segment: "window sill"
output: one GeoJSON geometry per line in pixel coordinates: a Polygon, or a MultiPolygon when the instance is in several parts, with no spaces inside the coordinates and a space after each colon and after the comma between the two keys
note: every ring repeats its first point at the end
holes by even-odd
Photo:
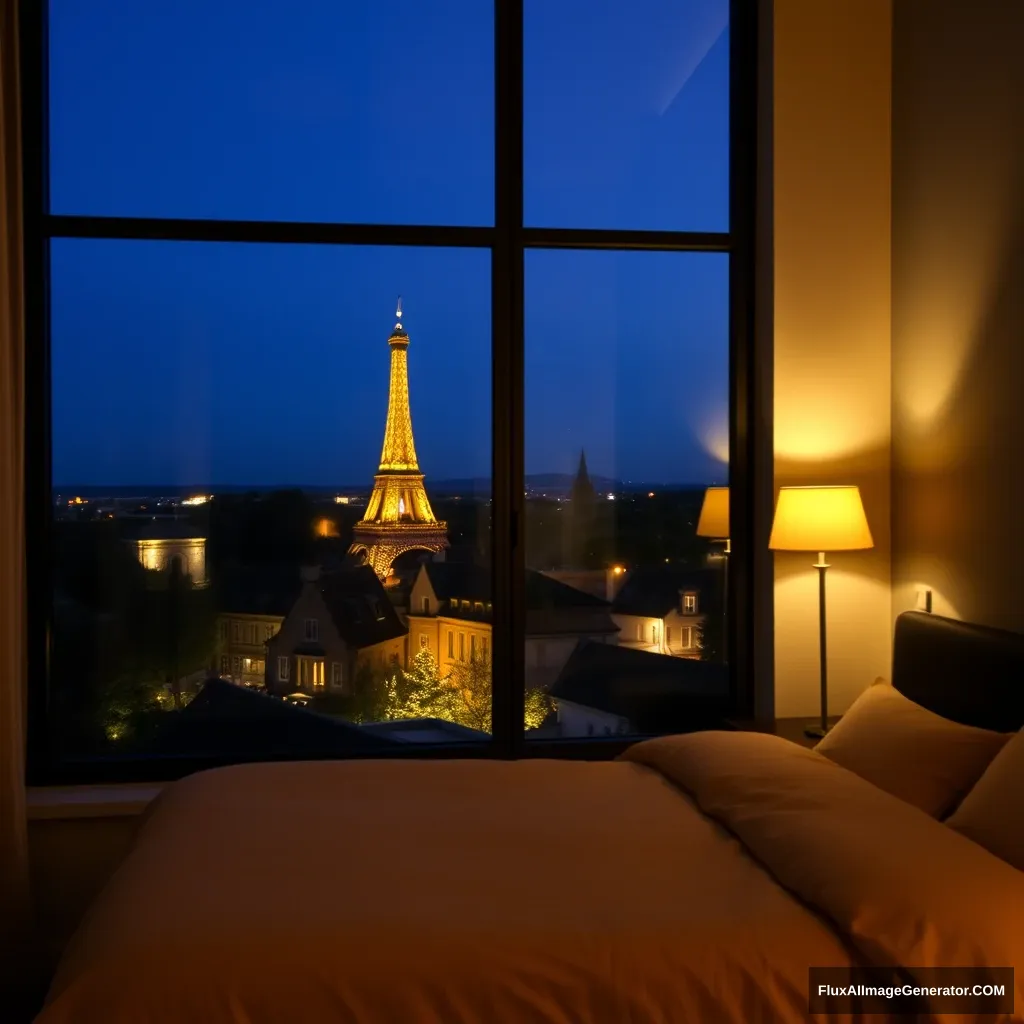
{"type": "Polygon", "coordinates": [[[27,791],[27,816],[29,820],[59,820],[92,818],[133,817],[141,815],[163,788],[159,783],[121,784],[39,787],[29,787],[27,791]]]}

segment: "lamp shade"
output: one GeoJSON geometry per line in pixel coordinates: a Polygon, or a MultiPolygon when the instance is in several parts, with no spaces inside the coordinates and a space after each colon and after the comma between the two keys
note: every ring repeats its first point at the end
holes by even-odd
{"type": "Polygon", "coordinates": [[[698,536],[722,539],[730,537],[729,510],[729,487],[710,487],[706,490],[696,532],[698,536]]]}
{"type": "Polygon", "coordinates": [[[784,487],[780,489],[769,545],[772,550],[806,551],[836,551],[868,549],[874,547],[858,486],[822,486],[818,487],[784,487]]]}

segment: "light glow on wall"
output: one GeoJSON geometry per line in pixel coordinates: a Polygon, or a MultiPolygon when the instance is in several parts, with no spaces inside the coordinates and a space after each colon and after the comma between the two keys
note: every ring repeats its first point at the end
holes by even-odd
{"type": "Polygon", "coordinates": [[[915,263],[905,268],[899,346],[894,355],[894,406],[907,425],[925,435],[945,419],[997,296],[1017,242],[1017,221],[1012,212],[1018,209],[1019,177],[1009,153],[1000,161],[987,157],[984,189],[977,190],[968,209],[966,198],[958,194],[955,200],[941,188],[942,176],[937,176],[927,210],[954,207],[959,214],[955,228],[957,260],[949,260],[947,238],[952,229],[947,221],[927,213],[922,196],[916,227],[915,263]]]}
{"type": "Polygon", "coordinates": [[[921,574],[911,583],[894,588],[894,607],[900,607],[912,610],[924,611],[929,609],[920,608],[917,603],[918,596],[926,592],[930,594],[931,602],[930,612],[947,618],[962,619],[962,615],[955,603],[949,597],[953,584],[941,570],[935,570],[932,565],[933,573],[921,574]],[[942,587],[937,587],[933,581],[938,578],[942,581],[942,587]]]}

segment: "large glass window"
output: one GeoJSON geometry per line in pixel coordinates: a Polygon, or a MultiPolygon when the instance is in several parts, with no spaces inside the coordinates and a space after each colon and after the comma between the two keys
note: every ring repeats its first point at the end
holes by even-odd
{"type": "Polygon", "coordinates": [[[66,756],[220,753],[259,756],[275,734],[248,723],[274,699],[286,754],[393,748],[407,737],[406,719],[421,719],[417,739],[438,742],[489,738],[490,675],[464,681],[441,649],[444,615],[423,615],[422,595],[489,597],[483,564],[489,547],[490,407],[490,259],[487,250],[283,245],[58,238],[51,245],[53,608],[51,699],[53,736],[66,756]],[[296,704],[321,715],[322,723],[292,713],[296,704]]]}
{"type": "Polygon", "coordinates": [[[676,4],[523,0],[300,4],[52,0],[26,9],[22,92],[25,133],[31,779],[37,783],[168,777],[222,762],[316,756],[515,756],[585,749],[604,757],[640,735],[714,726],[750,710],[726,656],[746,643],[749,553],[744,512],[734,501],[733,542],[697,529],[707,488],[742,489],[750,468],[735,425],[749,422],[750,273],[752,90],[750,5],[720,0],[676,4]]]}
{"type": "Polygon", "coordinates": [[[526,253],[526,677],[529,739],[675,732],[715,725],[729,712],[730,688],[724,648],[725,544],[696,534],[707,487],[728,486],[728,256],[720,253],[533,250],[526,253]]]}
{"type": "Polygon", "coordinates": [[[177,0],[173,3],[140,3],[135,0],[52,0],[49,15],[51,210],[61,214],[293,221],[480,225],[493,223],[493,8],[479,0],[391,0],[372,4],[311,0],[283,7],[279,0],[177,0]]]}
{"type": "Polygon", "coordinates": [[[590,0],[524,0],[524,146],[525,220],[528,225],[564,228],[639,229],[686,231],[727,231],[729,224],[729,0],[594,2],[590,0]]]}

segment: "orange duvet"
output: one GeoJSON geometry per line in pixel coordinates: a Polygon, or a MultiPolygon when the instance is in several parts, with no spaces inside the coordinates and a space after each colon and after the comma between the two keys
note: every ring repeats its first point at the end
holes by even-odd
{"type": "Polygon", "coordinates": [[[327,1021],[373,1024],[650,1024],[807,1020],[808,967],[858,963],[1015,966],[1024,975],[1024,876],[946,827],[812,752],[770,735],[707,733],[639,743],[616,762],[359,761],[248,765],[201,773],[169,787],[142,828],[133,849],[83,922],[54,979],[40,1024],[179,1024],[290,1024],[327,1021]]]}

